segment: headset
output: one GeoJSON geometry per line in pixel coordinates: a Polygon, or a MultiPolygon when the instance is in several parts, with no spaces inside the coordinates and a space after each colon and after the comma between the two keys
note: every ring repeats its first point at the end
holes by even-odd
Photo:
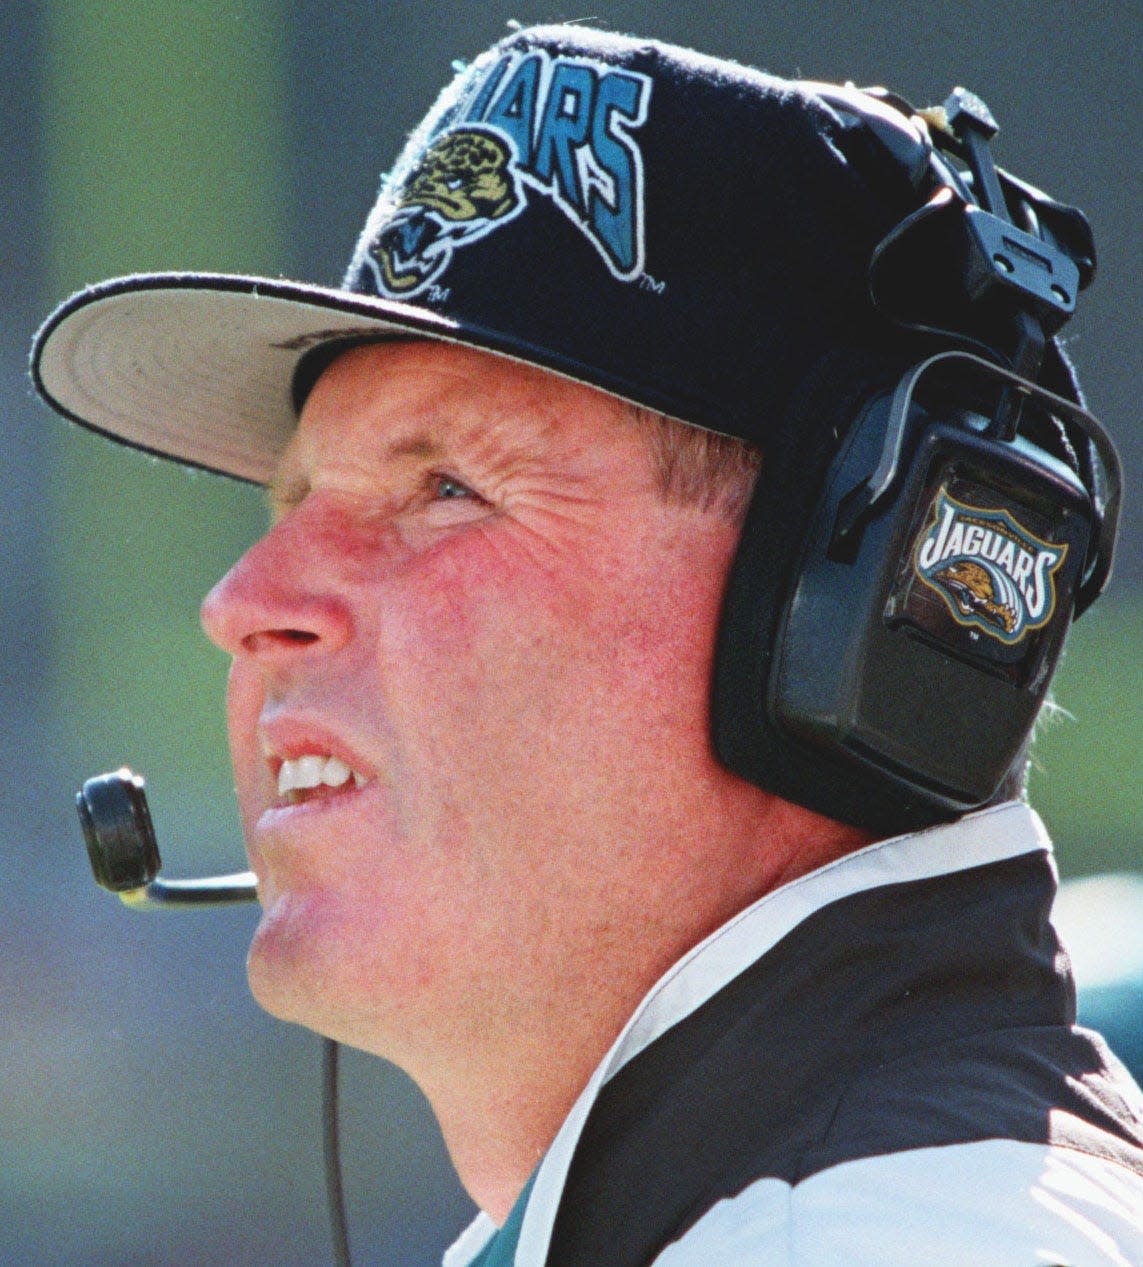
{"type": "Polygon", "coordinates": [[[882,91],[810,85],[852,130],[849,155],[909,186],[921,205],[887,234],[872,254],[868,277],[872,303],[901,332],[900,349],[841,348],[824,358],[792,401],[778,440],[766,453],[729,580],[716,653],[712,716],[715,750],[734,772],[801,805],[884,836],[923,827],[978,809],[1005,793],[1012,772],[1022,779],[1025,749],[1071,623],[1103,590],[1111,569],[1122,483],[1118,454],[1106,432],[1082,405],[1078,387],[1055,338],[1095,271],[1094,243],[1085,216],[994,167],[987,144],[998,128],[983,102],[963,89],[923,116],[882,91]]]}
{"type": "MultiPolygon", "coordinates": [[[[990,803],[1020,758],[1071,624],[1104,589],[1112,563],[1122,484],[1118,455],[1108,435],[1086,410],[1056,337],[1095,271],[1094,244],[1085,216],[994,167],[988,146],[998,127],[982,101],[960,88],[941,107],[920,113],[883,90],[807,84],[840,119],[853,160],[910,189],[916,208],[880,242],[869,265],[873,304],[909,337],[909,357],[840,349],[818,366],[789,408],[784,442],[767,452],[729,579],[715,659],[711,720],[716,751],[733,772],[813,809],[883,834],[929,825],[990,803]]],[[[136,909],[202,907],[257,899],[253,873],[184,881],[165,881],[142,779],[126,768],[88,780],[76,799],[94,878],[136,909]]],[[[337,1136],[337,1044],[327,1039],[324,1063],[324,1133],[327,1192],[337,1264],[349,1264],[337,1136]]]]}

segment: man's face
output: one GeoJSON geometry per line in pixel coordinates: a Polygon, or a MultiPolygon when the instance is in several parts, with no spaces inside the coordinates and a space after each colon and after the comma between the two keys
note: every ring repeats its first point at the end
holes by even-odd
{"type": "Polygon", "coordinates": [[[560,981],[583,983],[629,952],[647,896],[684,857],[688,825],[721,776],[710,751],[707,722],[710,662],[722,585],[737,529],[715,513],[665,504],[657,490],[644,436],[628,410],[602,393],[482,353],[424,342],[366,346],[346,353],[322,374],[271,486],[273,526],[206,598],[203,619],[209,635],[233,657],[228,714],[240,809],[263,910],[248,962],[253,993],[269,1011],[410,1065],[431,1059],[435,1045],[525,1031],[538,997],[558,998],[560,981]],[[328,780],[308,790],[278,791],[284,766],[286,783],[328,780]]]}

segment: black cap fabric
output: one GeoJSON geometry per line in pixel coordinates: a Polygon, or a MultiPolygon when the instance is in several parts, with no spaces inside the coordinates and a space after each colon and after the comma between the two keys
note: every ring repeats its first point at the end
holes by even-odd
{"type": "Polygon", "coordinates": [[[384,182],[341,288],[210,274],[164,274],[117,279],[79,293],[54,313],[36,338],[32,368],[38,390],[57,411],[134,446],[263,483],[297,420],[291,389],[299,361],[312,348],[334,341],[410,334],[471,345],[546,368],[705,428],[766,445],[792,393],[826,350],[837,345],[883,347],[891,333],[868,299],[867,268],[874,246],[918,201],[900,166],[870,157],[865,133],[808,87],[656,42],[574,27],[531,28],[514,34],[477,59],[446,89],[384,182]]]}

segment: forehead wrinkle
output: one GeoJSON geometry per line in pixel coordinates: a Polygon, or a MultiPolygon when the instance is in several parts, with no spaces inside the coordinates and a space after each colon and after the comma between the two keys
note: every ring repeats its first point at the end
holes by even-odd
{"type": "Polygon", "coordinates": [[[396,466],[405,461],[425,462],[474,461],[490,471],[544,457],[546,436],[540,432],[530,411],[490,395],[487,399],[460,400],[455,403],[445,400],[432,401],[405,434],[399,434],[380,443],[379,452],[383,462],[396,466]]]}
{"type": "Polygon", "coordinates": [[[404,463],[432,463],[472,457],[485,461],[504,455],[511,446],[503,433],[496,434],[496,419],[465,419],[461,414],[442,411],[437,417],[420,425],[421,429],[381,441],[378,452],[382,464],[389,467],[398,467],[404,463]]]}
{"type": "MultiPolygon", "coordinates": [[[[425,355],[417,344],[396,348],[372,348],[351,352],[327,371],[324,385],[320,380],[306,405],[295,441],[311,429],[305,425],[312,420],[334,421],[344,443],[351,433],[356,437],[349,445],[360,461],[398,468],[405,463],[474,460],[490,472],[581,455],[582,439],[567,455],[557,438],[569,419],[585,409],[598,410],[601,394],[531,367],[498,364],[470,353],[462,359],[434,348],[428,373],[417,364],[425,355]],[[373,357],[373,371],[345,379],[346,366],[373,357]],[[328,400],[321,400],[323,386],[334,389],[328,400]],[[405,377],[403,363],[412,371],[405,377]]],[[[623,407],[607,396],[607,414],[623,416],[623,407]]],[[[316,442],[319,451],[336,438],[322,426],[325,438],[316,442]]],[[[302,458],[297,445],[291,445],[293,459],[302,458]]],[[[613,416],[599,422],[614,425],[618,418],[613,416]]]]}

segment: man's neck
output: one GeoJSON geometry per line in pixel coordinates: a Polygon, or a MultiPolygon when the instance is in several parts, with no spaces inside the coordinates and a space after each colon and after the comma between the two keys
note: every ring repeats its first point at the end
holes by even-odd
{"type": "MultiPolygon", "coordinates": [[[[680,957],[753,901],[797,877],[868,843],[868,836],[774,799],[768,830],[731,851],[722,850],[722,869],[712,860],[700,871],[661,879],[657,891],[673,895],[658,912],[645,899],[650,889],[633,887],[627,914],[593,930],[546,988],[523,993],[509,1011],[487,1018],[487,1025],[464,1041],[452,1035],[448,1059],[431,1069],[410,1070],[433,1106],[455,1168],[469,1195],[500,1226],[596,1069],[651,987],[680,957]]],[[[672,867],[664,850],[663,868],[672,867]]]]}

